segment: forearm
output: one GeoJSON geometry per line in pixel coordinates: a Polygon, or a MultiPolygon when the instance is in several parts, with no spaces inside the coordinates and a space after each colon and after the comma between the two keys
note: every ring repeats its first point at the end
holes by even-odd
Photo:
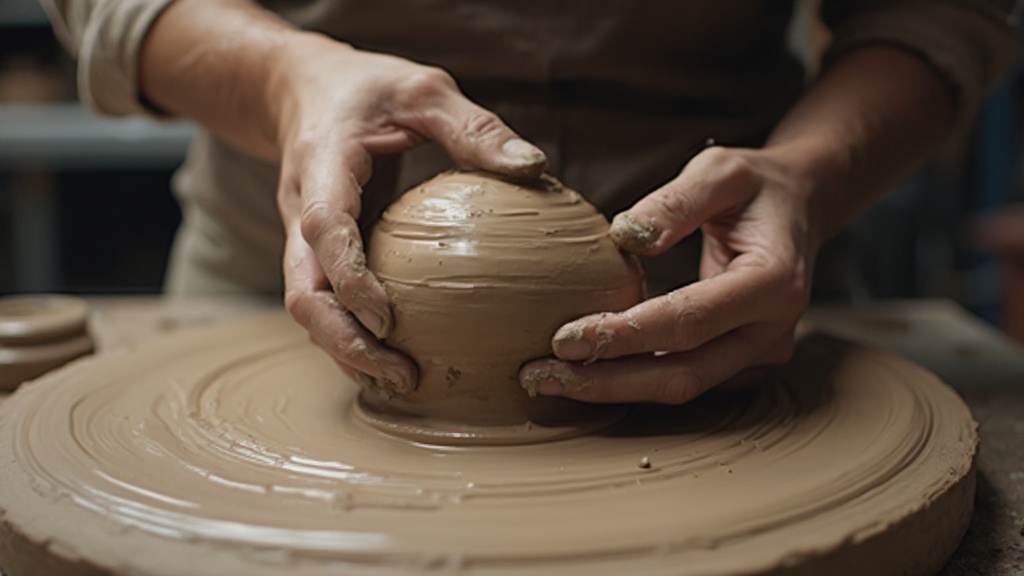
{"type": "Polygon", "coordinates": [[[140,59],[140,91],[146,101],[170,113],[194,119],[225,140],[250,153],[268,160],[277,160],[280,154],[277,135],[280,91],[274,87],[275,61],[282,57],[286,45],[311,35],[292,28],[287,23],[248,0],[176,0],[154,23],[143,44],[140,59]]]}
{"type": "Polygon", "coordinates": [[[818,244],[837,232],[860,213],[915,170],[950,129],[954,110],[953,90],[928,64],[913,54],[895,47],[873,46],[852,51],[834,63],[777,126],[765,147],[765,152],[781,160],[781,165],[791,167],[804,182],[818,244]]]}

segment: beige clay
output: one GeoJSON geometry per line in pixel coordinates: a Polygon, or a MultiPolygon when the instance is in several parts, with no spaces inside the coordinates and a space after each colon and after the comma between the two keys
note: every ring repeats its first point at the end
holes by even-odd
{"type": "Polygon", "coordinates": [[[382,433],[353,416],[358,390],[283,312],[248,322],[183,332],[124,353],[83,360],[24,387],[0,404],[0,565],[10,576],[79,574],[214,575],[408,574],[429,570],[465,574],[881,575],[933,573],[954,549],[970,518],[977,428],[964,404],[932,375],[897,357],[828,340],[803,341],[791,366],[746,396],[708,396],[682,408],[638,406],[623,420],[599,432],[565,440],[517,446],[449,447],[417,443],[382,433]]]}
{"type": "Polygon", "coordinates": [[[406,437],[449,444],[513,444],[548,440],[592,431],[621,417],[622,409],[581,404],[562,399],[528,397],[518,380],[518,370],[525,361],[551,355],[551,336],[565,323],[589,313],[625,310],[643,299],[643,275],[637,261],[619,250],[608,235],[609,222],[579,194],[550,178],[513,182],[479,172],[447,172],[409,191],[384,212],[371,237],[367,265],[382,281],[393,304],[395,327],[387,343],[413,357],[420,369],[420,380],[414,392],[404,394],[381,386],[364,394],[361,414],[378,427],[406,437]]]}
{"type": "Polygon", "coordinates": [[[0,566],[10,576],[367,574],[777,576],[928,575],[940,568],[967,528],[973,503],[977,427],[963,402],[934,376],[898,357],[821,337],[802,341],[792,362],[757,388],[737,395],[706,395],[683,407],[639,406],[608,412],[572,404],[529,399],[513,377],[521,361],[549,353],[550,334],[563,322],[591,310],[626,308],[639,297],[639,270],[607,242],[607,223],[569,191],[500,183],[504,191],[491,195],[479,176],[456,174],[422,194],[428,202],[399,201],[378,227],[370,263],[395,301],[396,325],[388,343],[413,355],[424,375],[415,393],[404,395],[383,389],[363,394],[286,314],[183,332],[123,352],[80,361],[24,387],[0,404],[0,566]],[[523,227],[519,218],[552,222],[523,227]]]}

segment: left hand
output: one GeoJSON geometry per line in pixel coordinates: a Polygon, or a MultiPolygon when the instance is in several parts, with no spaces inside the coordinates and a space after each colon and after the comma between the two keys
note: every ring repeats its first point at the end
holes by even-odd
{"type": "Polygon", "coordinates": [[[557,331],[552,342],[557,359],[542,359],[525,364],[519,378],[527,390],[590,402],[634,402],[683,403],[722,383],[740,383],[754,379],[766,366],[783,363],[792,356],[794,328],[808,301],[813,264],[819,241],[813,211],[812,183],[770,150],[711,147],[696,156],[676,178],[615,218],[610,234],[623,249],[641,255],[657,255],[698,229],[704,233],[699,281],[641,303],[624,312],[593,314],[566,324],[557,331]]]}

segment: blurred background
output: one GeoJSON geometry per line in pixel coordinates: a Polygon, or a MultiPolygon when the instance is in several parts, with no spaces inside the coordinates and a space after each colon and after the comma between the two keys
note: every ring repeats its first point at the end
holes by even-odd
{"type": "MultiPolygon", "coordinates": [[[[185,123],[95,117],[76,100],[73,62],[56,40],[37,0],[0,0],[0,294],[27,292],[116,293],[154,293],[160,290],[167,253],[180,215],[169,190],[170,175],[183,156],[192,127],[185,123]]],[[[1024,176],[1021,161],[1021,67],[1019,62],[983,106],[972,130],[948,141],[924,169],[858,222],[847,239],[851,255],[847,264],[854,298],[861,301],[889,298],[949,298],[1024,342],[1024,208],[1024,176]]],[[[812,54],[823,39],[808,10],[793,26],[793,48],[812,54]]]]}

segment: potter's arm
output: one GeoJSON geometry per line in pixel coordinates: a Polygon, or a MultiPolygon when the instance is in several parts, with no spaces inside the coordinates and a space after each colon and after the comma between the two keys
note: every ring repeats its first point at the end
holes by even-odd
{"type": "Polygon", "coordinates": [[[303,34],[248,0],[213,0],[201,3],[182,0],[42,0],[58,36],[78,61],[78,84],[81,98],[98,112],[109,114],[157,113],[168,112],[193,118],[222,138],[256,156],[275,161],[279,155],[267,112],[270,75],[278,48],[303,34]],[[174,12],[164,19],[165,12],[174,12]]]}
{"type": "Polygon", "coordinates": [[[953,130],[967,127],[985,92],[993,86],[1014,58],[1013,0],[868,0],[856,2],[824,0],[822,17],[833,33],[833,42],[824,55],[823,75],[774,130],[765,149],[785,155],[783,162],[804,172],[803,177],[815,182],[818,190],[813,201],[820,241],[832,236],[919,166],[936,144],[953,130]]]}
{"type": "Polygon", "coordinates": [[[816,210],[822,240],[831,236],[916,169],[936,145],[953,130],[968,126],[985,92],[992,87],[1014,59],[1013,0],[929,0],[844,2],[825,0],[822,15],[835,37],[824,56],[823,75],[774,130],[765,150],[791,151],[785,162],[806,171],[819,187],[816,210]]]}
{"type": "Polygon", "coordinates": [[[362,241],[356,222],[361,209],[363,187],[370,179],[376,156],[396,154],[429,139],[440,144],[456,164],[522,177],[538,176],[547,167],[544,153],[521,139],[494,114],[465,99],[448,73],[398,58],[360,51],[320,34],[299,30],[249,0],[52,0],[49,6],[61,31],[81,59],[87,98],[101,111],[120,113],[145,110],[144,102],[164,112],[195,119],[216,136],[243,151],[281,165],[277,199],[286,233],[284,263],[285,303],[292,315],[343,368],[361,379],[382,377],[408,387],[417,379],[415,365],[406,357],[384,346],[375,337],[387,336],[392,323],[389,301],[379,281],[366,270],[362,241]]]}
{"type": "Polygon", "coordinates": [[[140,102],[138,85],[139,52],[142,41],[154,21],[172,0],[41,0],[57,36],[77,61],[77,78],[80,98],[98,112],[110,114],[153,113],[140,102]]]}
{"type": "Polygon", "coordinates": [[[823,0],[822,18],[833,34],[833,41],[825,55],[825,66],[851,50],[870,45],[891,45],[914,54],[938,73],[953,91],[955,99],[955,121],[962,127],[969,122],[984,94],[1007,69],[1015,55],[1014,12],[1020,0],[863,0],[855,2],[844,0],[823,0]]]}

